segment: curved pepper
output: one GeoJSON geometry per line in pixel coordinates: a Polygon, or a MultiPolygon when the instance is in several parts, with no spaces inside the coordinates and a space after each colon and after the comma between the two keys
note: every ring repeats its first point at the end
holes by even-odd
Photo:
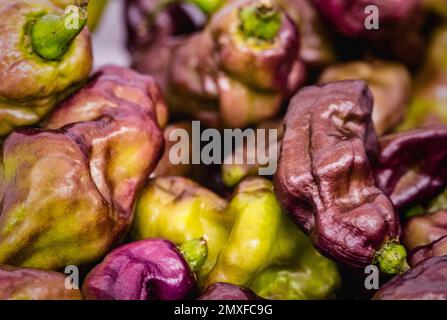
{"type": "Polygon", "coordinates": [[[414,268],[404,274],[396,276],[388,282],[374,295],[373,299],[378,300],[447,300],[447,256],[443,257],[434,257],[426,260],[419,264],[414,268]]]}
{"type": "Polygon", "coordinates": [[[447,184],[447,168],[445,164],[447,160],[447,126],[438,125],[395,134],[384,137],[380,140],[381,150],[375,168],[375,175],[378,186],[389,196],[395,207],[402,208],[410,205],[428,200],[444,189],[447,184]]]}
{"type": "MultiPolygon", "coordinates": [[[[87,24],[90,31],[94,31],[97,27],[100,21],[103,12],[109,0],[90,0],[88,4],[88,19],[87,24]]],[[[49,0],[57,6],[63,9],[70,5],[73,5],[77,0],[49,0]]]]}
{"type": "Polygon", "coordinates": [[[0,265],[0,300],[79,300],[83,298],[79,289],[70,289],[65,287],[66,276],[57,272],[28,268],[20,268],[4,265],[0,265]]]}
{"type": "Polygon", "coordinates": [[[409,256],[409,264],[413,267],[419,263],[431,257],[440,256],[447,256],[447,232],[446,235],[431,243],[425,246],[419,247],[412,251],[409,256]]]}
{"type": "Polygon", "coordinates": [[[215,13],[204,31],[191,37],[175,51],[168,73],[169,83],[167,99],[174,112],[189,115],[200,120],[213,127],[244,127],[256,124],[276,116],[280,110],[282,100],[292,94],[303,80],[303,66],[298,56],[299,50],[299,36],[294,22],[272,1],[239,0],[231,2],[215,13]]]}
{"type": "Polygon", "coordinates": [[[0,136],[5,136],[17,127],[32,125],[39,121],[58,103],[78,88],[87,78],[92,66],[92,57],[90,37],[87,29],[69,30],[65,28],[62,11],[47,1],[39,0],[2,0],[0,6],[0,67],[0,76],[2,80],[0,84],[0,136]],[[50,59],[42,58],[40,54],[50,54],[50,59]],[[58,36],[53,36],[56,31],[58,36]]]}
{"type": "Polygon", "coordinates": [[[408,220],[403,230],[403,237],[402,241],[407,249],[413,249],[417,247],[428,245],[433,242],[446,235],[447,235],[447,210],[441,210],[436,212],[414,217],[408,220]]]}
{"type": "Polygon", "coordinates": [[[45,130],[25,129],[12,133],[4,142],[1,155],[0,180],[0,263],[49,269],[58,269],[68,265],[81,265],[91,263],[102,257],[114,245],[122,239],[132,220],[132,212],[136,196],[152,171],[161,155],[163,140],[157,119],[157,110],[165,109],[158,88],[150,77],[141,76],[128,69],[115,67],[106,67],[98,72],[89,84],[65,102],[47,121],[45,130]]]}
{"type": "Polygon", "coordinates": [[[147,239],[121,246],[108,254],[101,263],[96,266],[88,275],[83,284],[82,291],[85,298],[89,300],[180,300],[190,298],[195,290],[195,281],[194,274],[190,269],[187,262],[175,245],[167,240],[159,239],[147,239]]]}
{"type": "Polygon", "coordinates": [[[431,40],[424,65],[414,81],[413,98],[404,121],[398,128],[399,131],[403,131],[418,127],[436,124],[447,124],[447,95],[443,94],[447,88],[447,25],[444,25],[435,32],[431,40]]]}
{"type": "Polygon", "coordinates": [[[320,77],[319,82],[323,83],[344,80],[355,79],[365,81],[369,86],[373,94],[374,100],[374,107],[372,113],[372,119],[376,132],[379,136],[390,130],[402,120],[405,114],[411,91],[411,80],[409,72],[402,64],[376,60],[370,62],[360,61],[338,64],[327,68],[320,77]]]}
{"type": "Polygon", "coordinates": [[[242,182],[236,190],[229,204],[215,194],[184,178],[176,177],[156,178],[144,191],[137,207],[133,235],[137,239],[152,237],[163,237],[179,244],[192,239],[203,238],[208,244],[208,258],[198,273],[199,285],[204,288],[216,282],[226,282],[250,288],[263,298],[288,299],[316,299],[332,297],[339,286],[340,278],[335,264],[319,255],[313,248],[309,241],[293,224],[281,210],[273,192],[271,182],[261,178],[250,178],[242,182]],[[267,277],[277,279],[272,286],[267,277]],[[284,272],[291,275],[283,277],[284,272]]]}
{"type": "Polygon", "coordinates": [[[376,185],[368,156],[373,158],[378,147],[371,119],[371,115],[373,99],[370,91],[363,81],[342,81],[303,89],[291,101],[284,122],[286,130],[282,145],[278,170],[275,176],[275,190],[281,203],[297,225],[307,232],[315,246],[324,254],[351,267],[362,268],[374,262],[378,263],[386,274],[404,271],[407,267],[405,260],[405,250],[396,242],[400,234],[400,226],[398,217],[390,200],[376,185]]]}
{"type": "Polygon", "coordinates": [[[197,300],[257,300],[261,299],[250,289],[238,286],[228,283],[219,282],[213,284],[206,288],[202,295],[197,300]]]}

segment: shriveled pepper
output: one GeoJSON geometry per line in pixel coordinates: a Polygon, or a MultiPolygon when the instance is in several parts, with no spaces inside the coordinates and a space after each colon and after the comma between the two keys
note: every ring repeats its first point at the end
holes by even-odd
{"type": "Polygon", "coordinates": [[[66,287],[66,275],[56,272],[30,268],[20,268],[4,265],[0,265],[0,300],[78,300],[82,299],[82,295],[79,289],[66,287]]]}
{"type": "Polygon", "coordinates": [[[432,257],[443,256],[447,256],[447,235],[444,236],[433,242],[425,246],[415,248],[414,250],[410,252],[409,258],[409,262],[410,266],[414,267],[421,262],[426,260],[432,257]]]}
{"type": "Polygon", "coordinates": [[[92,263],[104,255],[123,238],[132,220],[132,212],[137,195],[154,169],[161,154],[163,143],[162,133],[159,124],[165,121],[165,108],[158,89],[152,78],[140,75],[129,69],[109,66],[98,71],[89,84],[65,102],[47,121],[44,129],[22,129],[11,134],[3,143],[1,155],[0,178],[0,263],[49,269],[59,269],[70,264],[81,265],[92,263]]]}
{"type": "Polygon", "coordinates": [[[219,282],[213,284],[206,288],[202,295],[197,300],[259,300],[260,298],[250,289],[238,286],[228,283],[219,282]]]}
{"type": "Polygon", "coordinates": [[[321,76],[319,82],[323,83],[342,80],[357,79],[367,82],[373,94],[374,100],[374,105],[372,113],[372,120],[377,134],[382,135],[401,122],[406,112],[407,105],[410,99],[411,83],[410,74],[404,65],[397,63],[376,60],[372,61],[358,61],[340,64],[331,66],[326,69],[321,76]]]}
{"type": "Polygon", "coordinates": [[[2,80],[0,84],[0,136],[5,136],[17,127],[32,125],[39,121],[59,102],[75,91],[87,78],[92,66],[92,56],[90,38],[88,30],[81,27],[86,23],[85,6],[85,1],[80,0],[76,2],[81,13],[78,28],[67,28],[65,24],[67,17],[61,10],[47,1],[39,0],[5,0],[0,3],[0,69],[0,76],[2,80]]]}
{"type": "Polygon", "coordinates": [[[262,178],[250,178],[244,181],[237,187],[230,203],[186,178],[173,177],[154,179],[143,193],[137,207],[135,222],[132,234],[135,239],[151,237],[162,237],[179,244],[192,239],[203,238],[208,245],[208,258],[198,273],[199,285],[204,288],[217,282],[225,282],[250,288],[258,295],[264,298],[281,299],[320,299],[333,297],[339,285],[340,280],[336,265],[317,253],[307,238],[293,224],[281,209],[274,194],[271,182],[262,178]]]}
{"type": "Polygon", "coordinates": [[[82,291],[86,299],[91,300],[178,300],[191,298],[195,294],[196,285],[194,275],[189,266],[188,262],[179,250],[172,242],[162,239],[148,239],[124,245],[110,252],[99,265],[90,272],[83,284],[82,291]]]}
{"type": "Polygon", "coordinates": [[[374,159],[378,146],[371,118],[373,100],[371,92],[363,81],[341,81],[318,86],[312,86],[300,90],[291,101],[284,121],[285,133],[282,145],[278,170],[275,176],[275,191],[282,205],[298,226],[308,233],[315,246],[324,254],[343,264],[356,268],[362,268],[376,262],[384,273],[392,274],[402,272],[408,268],[405,249],[398,242],[400,231],[399,219],[390,200],[376,185],[370,159],[374,159]]]}
{"type": "Polygon", "coordinates": [[[413,249],[417,247],[428,245],[433,242],[446,235],[447,235],[447,210],[441,210],[439,211],[410,218],[406,223],[404,227],[402,240],[407,249],[413,249]]]}
{"type": "Polygon", "coordinates": [[[213,127],[246,127],[274,117],[279,113],[282,101],[296,90],[303,80],[304,68],[299,58],[299,35],[295,23],[275,1],[240,0],[231,2],[213,15],[205,30],[191,37],[175,51],[168,73],[169,84],[166,99],[174,112],[191,116],[200,120],[213,127]]]}

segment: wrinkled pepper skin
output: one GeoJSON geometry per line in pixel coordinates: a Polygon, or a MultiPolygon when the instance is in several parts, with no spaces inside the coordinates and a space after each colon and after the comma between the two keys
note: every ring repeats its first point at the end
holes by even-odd
{"type": "Polygon", "coordinates": [[[399,126],[398,130],[403,131],[423,126],[441,124],[447,124],[447,96],[441,93],[445,91],[447,87],[447,25],[444,25],[435,32],[431,40],[424,65],[414,81],[413,98],[403,123],[399,126]]]}
{"type": "Polygon", "coordinates": [[[375,295],[373,299],[378,300],[447,300],[447,256],[442,257],[433,257],[422,262],[406,273],[396,276],[384,285],[375,295]]]}
{"type": "Polygon", "coordinates": [[[247,127],[275,117],[279,113],[282,101],[294,92],[304,79],[304,66],[299,57],[299,34],[295,24],[275,2],[261,2],[250,0],[238,0],[229,3],[213,15],[205,30],[192,36],[176,50],[168,73],[169,85],[167,100],[174,113],[185,114],[202,121],[207,125],[213,127],[247,127]],[[242,13],[250,10],[269,11],[278,18],[275,33],[267,35],[271,37],[267,40],[260,38],[265,35],[253,35],[249,33],[257,30],[244,29],[242,13]]]}
{"type": "Polygon", "coordinates": [[[264,298],[285,299],[320,299],[333,297],[339,285],[340,280],[337,268],[334,263],[319,255],[305,236],[299,231],[282,211],[274,195],[271,182],[261,178],[247,178],[237,187],[230,203],[191,181],[178,177],[168,177],[154,180],[143,193],[137,207],[133,236],[137,239],[152,237],[162,237],[170,240],[177,244],[196,238],[203,238],[208,244],[208,258],[198,275],[199,285],[204,288],[218,282],[224,282],[246,287],[254,290],[256,294],[264,298]],[[266,278],[273,279],[271,284],[266,278]]]}
{"type": "Polygon", "coordinates": [[[375,168],[376,181],[378,185],[390,198],[396,208],[402,208],[415,203],[419,203],[430,199],[444,189],[447,183],[447,168],[445,164],[447,160],[447,126],[438,125],[390,135],[382,138],[380,141],[381,150],[375,168]]]}
{"type": "Polygon", "coordinates": [[[447,234],[437,240],[425,246],[419,247],[410,252],[409,261],[410,266],[413,267],[419,263],[431,257],[440,256],[447,256],[447,234]]]}
{"type": "Polygon", "coordinates": [[[319,82],[323,83],[343,80],[356,79],[367,82],[373,94],[374,100],[374,105],[372,115],[372,120],[377,134],[380,136],[387,132],[399,123],[403,118],[410,98],[411,86],[411,80],[410,75],[406,67],[398,63],[375,60],[370,62],[362,61],[349,62],[331,66],[326,69],[321,76],[319,82]]]}
{"type": "Polygon", "coordinates": [[[259,297],[250,289],[238,286],[228,283],[218,282],[220,283],[215,283],[206,288],[202,295],[197,300],[260,300],[261,298],[259,297]]]}
{"type": "Polygon", "coordinates": [[[146,239],[121,246],[108,254],[101,263],[94,268],[87,276],[81,289],[86,300],[180,300],[189,298],[195,292],[195,278],[186,261],[176,246],[171,242],[161,239],[146,239]]]}
{"type": "Polygon", "coordinates": [[[47,1],[41,0],[3,0],[0,4],[0,57],[1,64],[0,69],[0,126],[0,137],[5,136],[18,127],[32,125],[40,121],[58,103],[74,91],[88,78],[92,65],[92,55],[90,37],[88,30],[84,29],[71,45],[67,53],[59,61],[50,61],[43,59],[36,55],[31,46],[26,26],[40,16],[47,13],[62,14],[61,10],[47,1]]]}
{"type": "Polygon", "coordinates": [[[402,241],[407,249],[413,249],[417,247],[428,245],[442,237],[447,235],[447,210],[441,210],[436,212],[410,218],[406,223],[403,232],[402,241]]]}
{"type": "MultiPolygon", "coordinates": [[[[109,0],[90,0],[88,6],[88,26],[90,31],[94,31],[97,27],[100,21],[103,12],[109,0]]],[[[49,0],[53,3],[60,8],[64,9],[68,6],[73,4],[75,0],[49,0]]]]}
{"type": "Polygon", "coordinates": [[[123,238],[131,223],[133,206],[138,193],[155,167],[163,147],[162,133],[157,120],[156,110],[163,107],[157,87],[151,77],[141,76],[128,69],[115,67],[105,67],[96,74],[88,85],[68,100],[49,118],[45,129],[22,129],[11,134],[3,143],[2,154],[0,200],[2,210],[0,214],[0,263],[48,269],[59,269],[68,265],[84,265],[98,260],[123,238]]]}
{"type": "Polygon", "coordinates": [[[391,202],[385,194],[376,186],[368,155],[373,158],[377,148],[377,141],[371,119],[371,115],[373,100],[371,92],[363,81],[341,81],[324,85],[308,87],[300,90],[291,102],[284,120],[285,134],[282,144],[279,165],[275,178],[275,191],[283,207],[291,216],[295,223],[307,233],[316,247],[325,255],[341,263],[356,268],[364,268],[375,260],[379,251],[390,241],[399,238],[400,232],[399,220],[391,202]]]}
{"type": "Polygon", "coordinates": [[[66,275],[57,272],[38,269],[26,268],[20,268],[4,265],[0,265],[0,300],[82,300],[82,295],[79,289],[67,289],[65,286],[66,275]]]}

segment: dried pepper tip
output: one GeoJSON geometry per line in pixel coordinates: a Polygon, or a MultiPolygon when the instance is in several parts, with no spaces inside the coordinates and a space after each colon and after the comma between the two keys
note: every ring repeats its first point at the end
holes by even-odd
{"type": "Polygon", "coordinates": [[[281,26],[281,13],[268,1],[261,1],[260,3],[240,9],[239,13],[240,25],[240,30],[245,38],[255,38],[264,41],[272,41],[278,33],[281,26]]]}
{"type": "Polygon", "coordinates": [[[42,16],[37,19],[32,27],[30,36],[33,49],[39,56],[47,60],[59,60],[68,50],[72,42],[79,34],[83,29],[87,23],[87,19],[88,15],[87,10],[89,0],[75,0],[75,6],[78,12],[67,10],[64,15],[48,14],[42,16]]]}
{"type": "Polygon", "coordinates": [[[208,249],[206,241],[202,238],[200,239],[195,239],[184,242],[180,247],[180,250],[191,268],[193,272],[198,272],[205,262],[208,254],[208,249]]]}
{"type": "Polygon", "coordinates": [[[400,245],[397,240],[391,240],[384,244],[379,250],[376,254],[374,258],[374,263],[379,265],[380,270],[384,273],[390,275],[399,274],[408,271],[410,268],[406,260],[407,254],[404,246],[400,245]]]}

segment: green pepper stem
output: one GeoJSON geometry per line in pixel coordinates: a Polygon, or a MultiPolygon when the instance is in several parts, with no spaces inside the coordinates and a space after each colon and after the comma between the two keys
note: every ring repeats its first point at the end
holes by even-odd
{"type": "Polygon", "coordinates": [[[180,250],[191,268],[193,272],[198,272],[205,262],[208,254],[208,250],[206,241],[202,238],[203,239],[195,239],[187,241],[180,246],[180,250]]]}
{"type": "Polygon", "coordinates": [[[379,249],[374,258],[374,263],[378,264],[381,271],[386,274],[391,275],[402,273],[408,271],[410,268],[406,260],[407,253],[404,247],[396,240],[391,240],[386,243],[379,249]]]}
{"type": "Polygon", "coordinates": [[[88,15],[87,10],[89,0],[75,0],[75,5],[76,10],[66,10],[65,15],[47,14],[42,16],[37,19],[33,25],[31,31],[31,42],[34,52],[46,60],[59,60],[68,50],[72,42],[79,34],[83,29],[87,23],[87,19],[88,15]]]}
{"type": "Polygon", "coordinates": [[[239,10],[240,30],[245,38],[253,38],[264,41],[272,41],[277,35],[281,26],[281,14],[273,5],[270,1],[262,1],[258,3],[241,9],[239,10]]]}

